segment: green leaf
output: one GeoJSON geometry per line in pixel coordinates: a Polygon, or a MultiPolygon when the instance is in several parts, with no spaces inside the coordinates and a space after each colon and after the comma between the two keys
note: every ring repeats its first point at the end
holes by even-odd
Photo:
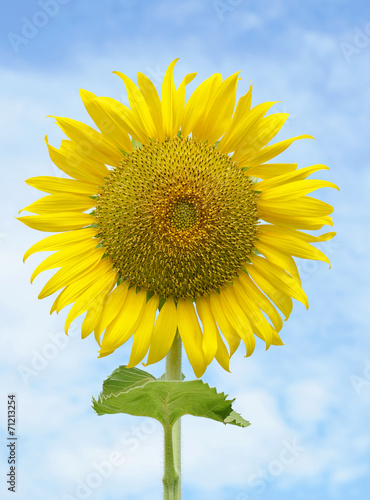
{"type": "Polygon", "coordinates": [[[243,418],[240,414],[234,411],[233,410],[230,414],[224,421],[225,424],[229,424],[234,425],[245,428],[251,425],[248,421],[243,418]]]}
{"type": "Polygon", "coordinates": [[[98,415],[121,413],[154,418],[164,425],[173,425],[177,419],[186,414],[210,419],[225,423],[245,427],[250,424],[232,409],[232,400],[227,400],[225,393],[217,393],[216,388],[211,388],[201,380],[185,381],[185,382],[156,379],[150,374],[136,368],[127,369],[125,366],[121,366],[112,373],[103,384],[103,389],[97,400],[93,398],[93,407],[98,415]]]}

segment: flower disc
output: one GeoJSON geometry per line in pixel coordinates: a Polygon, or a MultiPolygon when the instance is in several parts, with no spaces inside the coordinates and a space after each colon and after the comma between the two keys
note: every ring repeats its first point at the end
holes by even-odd
{"type": "Polygon", "coordinates": [[[176,299],[201,296],[219,289],[234,278],[241,269],[253,247],[258,222],[257,205],[258,194],[253,190],[253,184],[243,172],[229,157],[217,151],[214,147],[193,140],[176,137],[163,143],[154,142],[135,150],[124,158],[119,166],[112,172],[101,190],[95,216],[100,227],[99,235],[107,255],[112,259],[121,278],[166,298],[172,296],[176,299]]]}

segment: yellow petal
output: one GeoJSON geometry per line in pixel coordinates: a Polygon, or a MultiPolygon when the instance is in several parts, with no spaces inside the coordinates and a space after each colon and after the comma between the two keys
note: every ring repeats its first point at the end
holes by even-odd
{"type": "Polygon", "coordinates": [[[105,302],[103,308],[100,320],[98,324],[95,328],[95,336],[100,346],[100,339],[101,335],[107,326],[115,320],[118,314],[121,310],[126,300],[129,287],[129,282],[126,281],[120,284],[110,293],[105,302]]]}
{"type": "Polygon", "coordinates": [[[87,269],[84,274],[75,281],[73,281],[66,286],[58,296],[54,303],[50,312],[51,313],[55,311],[59,313],[62,309],[76,300],[90,287],[107,272],[107,264],[106,259],[102,259],[93,269],[87,269]]]}
{"type": "Polygon", "coordinates": [[[98,132],[94,129],[83,123],[78,121],[63,117],[54,117],[58,125],[70,139],[80,145],[83,145],[88,148],[92,148],[99,152],[105,164],[114,166],[118,166],[122,156],[117,146],[102,134],[98,132]]]}
{"type": "MultiPolygon", "coordinates": [[[[284,163],[264,163],[264,164],[251,167],[246,170],[246,175],[263,179],[270,179],[274,180],[275,177],[281,177],[285,174],[293,172],[297,169],[298,163],[292,163],[288,164],[284,163]]],[[[257,183],[256,186],[260,186],[257,183]]]]}
{"type": "Polygon", "coordinates": [[[85,291],[76,301],[69,312],[65,324],[65,332],[67,333],[71,323],[75,319],[80,315],[104,301],[105,296],[110,292],[117,280],[117,271],[112,268],[112,264],[107,259],[101,263],[106,266],[106,273],[85,291]]]}
{"type": "Polygon", "coordinates": [[[299,231],[291,228],[285,227],[280,227],[277,225],[260,225],[258,230],[262,230],[263,234],[267,234],[267,235],[285,238],[298,238],[298,239],[308,243],[311,242],[320,242],[327,241],[333,238],[336,234],[336,232],[330,232],[326,233],[316,236],[299,231]]]}
{"type": "Polygon", "coordinates": [[[173,343],[177,330],[177,313],[176,306],[172,298],[168,298],[162,307],[158,315],[154,328],[149,354],[147,362],[144,366],[158,362],[167,355],[173,343]]]}
{"type": "Polygon", "coordinates": [[[137,73],[137,77],[140,90],[145,100],[152,118],[155,128],[155,138],[156,136],[160,142],[164,141],[165,137],[164,133],[161,102],[158,95],[157,91],[155,87],[148,77],[141,73],[137,73]]]}
{"type": "Polygon", "coordinates": [[[301,285],[301,282],[297,266],[293,258],[288,254],[281,253],[279,246],[276,248],[268,246],[263,243],[263,238],[262,238],[255,242],[255,246],[258,251],[265,256],[267,260],[280,267],[286,271],[301,285]]]}
{"type": "Polygon", "coordinates": [[[232,122],[227,132],[231,131],[240,120],[243,120],[244,116],[249,112],[251,108],[252,96],[252,84],[251,82],[248,92],[239,99],[238,101],[233,115],[232,122]]]}
{"type": "Polygon", "coordinates": [[[155,294],[150,299],[145,306],[145,309],[139,325],[135,333],[129,362],[127,368],[133,367],[139,364],[148,352],[152,339],[156,314],[159,303],[159,297],[155,294]]]}
{"type": "Polygon", "coordinates": [[[218,90],[222,82],[222,76],[219,74],[214,74],[198,86],[190,96],[185,106],[181,128],[182,136],[186,137],[193,131],[193,138],[197,139],[197,134],[203,125],[205,114],[205,110],[208,108],[209,104],[217,93],[218,90]]]}
{"type": "Polygon", "coordinates": [[[217,329],[217,331],[218,347],[216,352],[215,357],[217,361],[221,366],[224,370],[230,372],[229,365],[230,361],[230,357],[226,347],[219,333],[217,329]]]}
{"type": "Polygon", "coordinates": [[[185,102],[185,88],[195,77],[197,73],[193,73],[186,75],[180,84],[175,94],[175,99],[176,103],[174,107],[173,128],[174,132],[176,133],[179,131],[184,114],[185,102]]]}
{"type": "MultiPolygon", "coordinates": [[[[260,196],[260,200],[277,202],[279,199],[286,201],[291,200],[295,200],[300,197],[302,197],[320,188],[327,187],[338,189],[334,183],[328,181],[316,180],[302,180],[300,181],[290,182],[285,184],[263,190],[260,196]]],[[[261,186],[256,185],[256,189],[261,190],[261,186]]]]}
{"type": "Polygon", "coordinates": [[[246,147],[255,147],[260,149],[270,142],[277,134],[281,129],[285,123],[289,115],[290,114],[284,113],[276,113],[266,117],[262,119],[257,128],[255,140],[249,145],[246,147]]]}
{"type": "Polygon", "coordinates": [[[156,129],[151,115],[149,109],[143,96],[140,91],[131,79],[124,74],[120,72],[113,72],[121,78],[125,85],[131,110],[140,127],[145,133],[149,138],[156,139],[156,129]]]}
{"type": "Polygon", "coordinates": [[[254,265],[247,265],[246,268],[248,273],[257,285],[271,300],[281,311],[284,314],[286,321],[289,317],[293,306],[291,297],[284,292],[273,283],[271,283],[271,280],[260,273],[257,270],[254,265]]]}
{"type": "MultiPolygon", "coordinates": [[[[93,228],[84,228],[84,229],[62,233],[52,235],[38,242],[28,249],[24,256],[23,260],[24,262],[31,255],[37,252],[44,251],[48,251],[59,250],[65,247],[69,247],[71,244],[86,240],[90,240],[97,234],[97,229],[93,228]]],[[[95,240],[97,245],[100,240],[95,240]]]]}
{"type": "Polygon", "coordinates": [[[88,196],[79,194],[68,194],[64,193],[62,194],[52,194],[44,197],[36,201],[22,209],[18,212],[26,211],[40,215],[54,213],[60,213],[61,211],[70,212],[83,212],[94,207],[96,204],[96,200],[88,196]]]}
{"type": "Polygon", "coordinates": [[[171,62],[167,69],[163,80],[161,92],[162,113],[163,121],[163,127],[165,136],[171,138],[177,134],[177,129],[175,132],[174,125],[174,119],[176,112],[176,90],[174,81],[173,76],[173,70],[175,65],[179,59],[179,57],[171,62]]]}
{"type": "Polygon", "coordinates": [[[35,215],[22,217],[18,217],[17,220],[21,221],[30,228],[42,231],[51,232],[69,231],[70,230],[82,228],[95,222],[95,217],[91,215],[77,212],[63,212],[49,215],[35,215]]]}
{"type": "Polygon", "coordinates": [[[293,200],[267,200],[264,198],[259,198],[259,209],[261,218],[265,219],[264,214],[270,214],[275,217],[281,217],[286,218],[286,215],[292,218],[309,218],[313,219],[316,217],[320,218],[329,215],[333,212],[334,208],[330,205],[320,200],[306,196],[301,197],[293,200]]]}
{"type": "Polygon", "coordinates": [[[221,140],[218,146],[221,152],[228,153],[240,149],[245,149],[253,146],[256,140],[258,127],[259,123],[262,123],[262,118],[275,102],[266,102],[256,106],[251,110],[243,115],[236,116],[235,114],[230,126],[221,140]]]}
{"type": "Polygon", "coordinates": [[[105,107],[101,105],[101,101],[96,100],[96,95],[86,90],[80,89],[80,96],[87,111],[96,125],[100,130],[105,138],[106,138],[113,144],[120,149],[129,152],[133,149],[131,140],[126,129],[117,121],[114,118],[105,107]]]}
{"type": "Polygon", "coordinates": [[[246,315],[252,327],[255,334],[265,341],[267,350],[269,348],[273,340],[273,328],[267,321],[264,317],[261,311],[248,297],[243,287],[238,279],[235,279],[233,285],[234,292],[239,305],[246,315]]]}
{"type": "Polygon", "coordinates": [[[250,356],[253,352],[255,347],[255,339],[249,320],[237,301],[233,287],[230,285],[221,289],[220,293],[221,305],[225,314],[235,330],[242,339],[246,347],[246,356],[250,356]]]}
{"type": "Polygon", "coordinates": [[[179,299],[177,306],[177,315],[178,329],[188,358],[193,368],[195,374],[198,378],[202,376],[206,368],[206,365],[202,348],[202,334],[192,301],[189,299],[179,299]]]}
{"type": "MultiPolygon", "coordinates": [[[[303,241],[297,236],[285,233],[284,230],[276,227],[274,232],[270,231],[263,226],[259,227],[258,239],[262,244],[277,250],[285,254],[294,256],[305,259],[316,260],[327,262],[330,267],[330,262],[326,255],[318,249],[303,241]]],[[[262,253],[265,253],[261,250],[262,253]]]]}
{"type": "Polygon", "coordinates": [[[49,193],[73,193],[91,195],[89,196],[96,195],[97,191],[97,185],[89,182],[79,181],[72,179],[63,178],[50,176],[40,176],[27,179],[25,182],[29,185],[41,191],[49,193]]]}
{"type": "Polygon", "coordinates": [[[95,159],[95,152],[91,146],[87,148],[67,140],[62,141],[61,146],[59,150],[49,145],[47,135],[45,141],[47,145],[50,157],[54,164],[63,172],[72,177],[81,181],[90,182],[99,185],[105,184],[104,178],[109,175],[109,171],[102,161],[101,162],[95,159]]]}
{"type": "Polygon", "coordinates": [[[297,170],[295,168],[293,171],[285,172],[281,172],[277,173],[275,177],[260,182],[256,184],[256,189],[259,191],[264,191],[268,189],[294,181],[298,181],[306,179],[310,175],[315,172],[322,170],[330,170],[327,166],[320,164],[316,164],[311,166],[297,170]]]}
{"type": "Polygon", "coordinates": [[[99,321],[104,302],[105,294],[100,294],[102,295],[98,296],[93,307],[88,310],[82,324],[81,331],[81,338],[83,339],[90,335],[95,328],[99,321]]]}
{"type": "Polygon", "coordinates": [[[274,327],[278,331],[280,331],[283,325],[282,320],[279,314],[275,308],[267,298],[261,291],[253,282],[247,274],[243,272],[239,272],[239,282],[243,287],[249,300],[253,302],[256,306],[266,313],[266,314],[270,319],[274,327]]]}
{"type": "Polygon", "coordinates": [[[324,225],[328,225],[333,226],[332,217],[328,216],[318,217],[308,217],[310,216],[302,217],[298,217],[294,216],[294,210],[292,210],[287,214],[277,214],[273,212],[273,208],[266,211],[260,208],[259,210],[259,214],[262,219],[272,224],[290,228],[298,229],[311,230],[316,230],[321,229],[324,225]]]}
{"type": "Polygon", "coordinates": [[[219,328],[226,340],[229,346],[230,350],[230,357],[234,354],[240,344],[241,338],[230,323],[230,322],[224,312],[220,300],[220,295],[213,291],[210,295],[210,303],[213,316],[216,321],[219,328]]]}
{"type": "Polygon", "coordinates": [[[203,341],[202,346],[204,354],[205,360],[206,365],[209,365],[214,358],[218,350],[218,344],[219,332],[211,311],[210,301],[208,297],[198,297],[196,300],[196,306],[198,314],[202,323],[203,337],[203,341]]]}
{"type": "Polygon", "coordinates": [[[39,297],[41,299],[52,294],[58,290],[63,288],[84,275],[87,271],[91,271],[101,260],[104,254],[104,249],[100,248],[92,251],[91,254],[85,256],[84,260],[79,261],[78,265],[73,265],[64,266],[58,271],[54,275],[46,284],[40,292],[39,297]]]}
{"type": "Polygon", "coordinates": [[[232,156],[233,161],[237,161],[241,167],[250,167],[264,163],[277,156],[287,149],[293,142],[300,139],[309,138],[313,138],[312,136],[306,135],[302,135],[279,142],[269,146],[267,146],[260,150],[256,150],[255,148],[251,148],[251,150],[243,153],[238,151],[232,156]]]}
{"type": "Polygon", "coordinates": [[[135,287],[128,290],[127,297],[122,308],[113,322],[108,325],[104,334],[100,353],[100,357],[107,355],[125,343],[133,334],[140,323],[144,310],[146,302],[146,290],[141,290],[136,295],[135,287]]]}
{"type": "Polygon", "coordinates": [[[209,144],[213,144],[223,135],[230,124],[234,109],[236,94],[236,90],[239,72],[237,72],[229,77],[222,83],[214,100],[210,105],[203,124],[202,130],[197,133],[197,139],[204,142],[208,141],[209,144]]]}
{"type": "Polygon", "coordinates": [[[95,100],[98,105],[102,107],[119,126],[128,132],[131,136],[142,144],[146,145],[150,143],[149,138],[144,130],[140,126],[131,109],[114,99],[107,97],[97,97],[95,100]]]}
{"type": "Polygon", "coordinates": [[[39,264],[33,272],[31,278],[31,284],[36,276],[43,272],[43,271],[61,267],[65,265],[73,265],[74,262],[78,262],[79,260],[83,260],[85,256],[91,255],[95,248],[97,244],[97,242],[91,239],[86,241],[78,242],[63,249],[56,252],[48,257],[39,264]]]}
{"type": "Polygon", "coordinates": [[[249,257],[254,269],[266,279],[270,280],[270,283],[288,295],[303,303],[308,310],[308,301],[306,295],[300,285],[282,269],[274,264],[263,258],[256,255],[251,255],[249,257]]]}

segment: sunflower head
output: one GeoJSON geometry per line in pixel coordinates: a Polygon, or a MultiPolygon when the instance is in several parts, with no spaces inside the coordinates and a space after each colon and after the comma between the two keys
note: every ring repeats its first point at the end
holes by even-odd
{"type": "Polygon", "coordinates": [[[139,72],[137,86],[125,75],[118,73],[126,87],[130,108],[117,101],[81,90],[81,96],[87,110],[99,130],[67,118],[55,118],[67,137],[58,150],[47,143],[51,159],[66,177],[34,177],[27,183],[50,194],[23,209],[35,214],[18,218],[32,228],[55,233],[30,248],[24,258],[38,251],[54,251],[37,267],[31,279],[46,269],[60,268],[40,292],[40,299],[58,291],[51,312],[73,304],[67,317],[66,332],[74,318],[86,313],[82,326],[82,338],[94,331],[102,356],[108,355],[134,335],[129,366],[137,365],[148,354],[147,363],[154,363],[166,356],[178,331],[196,375],[200,376],[214,358],[228,371],[230,357],[243,339],[248,356],[254,351],[256,335],[269,346],[282,344],[278,333],[282,326],[281,312],[287,319],[292,309],[292,297],[308,305],[293,257],[328,261],[327,256],[310,244],[330,239],[335,233],[313,236],[301,230],[318,230],[326,224],[331,225],[332,206],[306,195],[322,187],[337,187],[328,181],[307,180],[308,175],[328,167],[316,165],[297,170],[297,164],[268,162],[302,136],[269,145],[288,117],[285,113],[266,114],[274,103],[270,102],[251,107],[252,88],[235,104],[238,72],[225,80],[217,73],[198,85],[185,104],[185,88],[196,74],[187,75],[176,89],[173,78],[174,60],[165,74],[160,97],[151,81],[139,72]]]}

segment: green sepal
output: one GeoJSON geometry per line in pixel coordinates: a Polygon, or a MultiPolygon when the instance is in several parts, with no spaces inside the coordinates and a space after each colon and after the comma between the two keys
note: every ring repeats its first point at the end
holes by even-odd
{"type": "Polygon", "coordinates": [[[227,396],[223,393],[219,393],[201,380],[183,381],[171,381],[156,379],[150,374],[142,370],[135,368],[128,369],[124,366],[120,366],[103,382],[103,389],[97,400],[93,397],[92,406],[98,415],[121,413],[154,418],[164,425],[173,425],[182,415],[190,415],[207,418],[227,424],[245,427],[250,424],[232,409],[233,400],[226,400],[227,396]]]}

